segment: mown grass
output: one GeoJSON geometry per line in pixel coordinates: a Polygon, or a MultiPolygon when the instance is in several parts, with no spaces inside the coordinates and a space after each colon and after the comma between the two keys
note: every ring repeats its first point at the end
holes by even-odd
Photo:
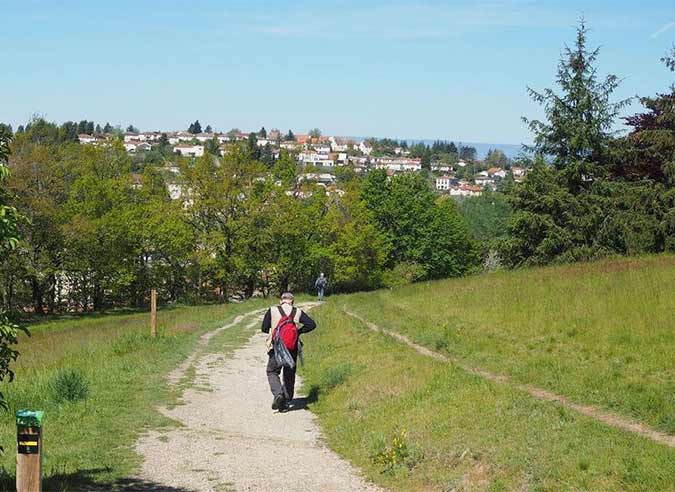
{"type": "Polygon", "coordinates": [[[418,343],[460,358],[468,364],[511,376],[516,381],[545,388],[568,397],[575,402],[594,404],[645,423],[668,433],[675,433],[675,256],[665,256],[611,260],[594,263],[497,273],[469,278],[424,283],[393,290],[339,297],[332,300],[348,307],[370,321],[406,335],[418,343]]]}
{"type": "MultiPolygon", "coordinates": [[[[537,400],[511,386],[485,381],[450,364],[435,361],[384,335],[370,331],[363,324],[344,315],[341,310],[342,303],[351,299],[335,298],[313,313],[319,328],[306,338],[306,364],[302,370],[304,389],[310,396],[310,409],[317,413],[330,446],[360,467],[368,478],[383,486],[399,491],[598,491],[675,491],[675,452],[670,448],[607,426],[551,403],[537,400]]],[[[419,309],[431,309],[435,296],[419,309]]],[[[368,300],[365,294],[361,299],[362,309],[368,300]]],[[[374,322],[380,320],[371,312],[374,322]]],[[[384,294],[372,294],[375,299],[384,294]]]]}
{"type": "MultiPolygon", "coordinates": [[[[14,490],[14,477],[16,433],[13,414],[17,408],[45,409],[44,440],[44,489],[61,491],[92,490],[135,490],[151,488],[152,484],[141,484],[131,478],[140,461],[133,448],[137,438],[145,429],[171,425],[171,421],[161,416],[156,410],[159,405],[175,403],[180,386],[171,388],[164,377],[194,350],[200,335],[225,324],[239,314],[263,307],[270,302],[263,300],[238,304],[172,308],[159,311],[158,322],[160,336],[156,339],[149,338],[149,315],[141,314],[85,317],[48,322],[31,326],[31,337],[22,337],[19,346],[21,355],[15,367],[16,381],[1,386],[11,406],[10,412],[0,414],[0,443],[6,450],[0,461],[4,474],[0,480],[0,490],[14,490]],[[81,401],[65,401],[53,394],[55,377],[65,370],[73,370],[83,375],[87,385],[87,398],[81,401]]],[[[229,350],[245,338],[241,327],[225,331],[211,339],[205,351],[229,350]]]]}

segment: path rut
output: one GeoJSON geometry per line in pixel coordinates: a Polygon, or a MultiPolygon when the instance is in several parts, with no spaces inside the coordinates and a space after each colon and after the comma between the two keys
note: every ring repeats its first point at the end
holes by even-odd
{"type": "Polygon", "coordinates": [[[500,384],[508,384],[538,399],[555,402],[564,407],[594,419],[607,425],[645,437],[653,441],[675,449],[675,436],[654,429],[643,423],[620,416],[592,405],[585,405],[573,402],[562,396],[548,390],[512,381],[508,376],[491,372],[480,368],[469,366],[458,358],[439,353],[414,342],[404,335],[383,328],[344,308],[342,309],[346,314],[362,322],[371,330],[383,333],[398,340],[414,349],[419,353],[437,360],[453,364],[465,371],[490,381],[500,384]]]}
{"type": "MultiPolygon", "coordinates": [[[[381,490],[365,481],[351,465],[331,451],[323,442],[315,417],[302,406],[302,397],[294,410],[281,414],[270,409],[272,398],[265,375],[266,356],[264,346],[265,335],[254,329],[260,324],[260,311],[237,318],[223,329],[247,322],[253,334],[247,343],[231,355],[209,354],[194,357],[181,367],[183,374],[190,364],[196,369],[195,385],[184,392],[181,405],[171,409],[161,408],[162,413],[178,422],[181,426],[165,431],[151,431],[137,442],[137,450],[144,459],[140,479],[187,491],[252,491],[299,492],[308,491],[343,492],[376,492],[381,490]]],[[[180,380],[180,373],[170,376],[173,382],[180,380]]],[[[161,486],[152,491],[161,491],[161,486]]]]}

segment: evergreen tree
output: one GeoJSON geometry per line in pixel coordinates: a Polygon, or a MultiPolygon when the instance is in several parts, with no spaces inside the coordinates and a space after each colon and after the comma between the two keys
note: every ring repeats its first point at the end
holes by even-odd
{"type": "Polygon", "coordinates": [[[134,126],[135,125],[130,125],[126,128],[126,132],[131,133],[139,133],[139,129],[134,126]]]}
{"type": "Polygon", "coordinates": [[[114,129],[113,128],[107,121],[103,129],[103,131],[104,134],[108,134],[112,133],[114,129]]]}
{"type": "Polygon", "coordinates": [[[202,133],[202,129],[199,120],[196,120],[194,123],[190,124],[189,129],[188,127],[188,132],[192,134],[197,134],[202,133]]]}
{"type": "Polygon", "coordinates": [[[321,130],[318,128],[312,128],[308,133],[310,137],[315,138],[320,138],[322,134],[321,130]]]}
{"type": "Polygon", "coordinates": [[[293,141],[295,140],[295,136],[293,132],[289,129],[284,139],[286,141],[293,141]]]}
{"type": "Polygon", "coordinates": [[[263,126],[258,133],[258,136],[261,138],[267,138],[267,132],[264,126],[263,126]]]}
{"type": "Polygon", "coordinates": [[[207,125],[205,129],[205,133],[212,133],[213,130],[212,129],[211,125],[207,125]]]}
{"type": "Polygon", "coordinates": [[[102,134],[102,129],[100,125],[101,124],[96,124],[95,131],[94,129],[94,134],[97,135],[97,136],[102,134]]]}
{"type": "Polygon", "coordinates": [[[571,186],[578,186],[600,171],[596,164],[606,164],[609,156],[609,146],[613,136],[612,125],[619,112],[630,100],[614,102],[609,100],[621,81],[616,75],[609,75],[603,80],[598,80],[596,64],[599,48],[590,51],[587,47],[587,26],[582,18],[577,29],[575,44],[573,48],[565,47],[563,55],[559,62],[556,80],[561,90],[560,95],[548,88],[540,92],[528,87],[528,92],[534,101],[542,105],[546,116],[546,121],[523,119],[534,134],[534,146],[530,149],[540,154],[552,157],[556,169],[569,169],[568,176],[571,186]]]}

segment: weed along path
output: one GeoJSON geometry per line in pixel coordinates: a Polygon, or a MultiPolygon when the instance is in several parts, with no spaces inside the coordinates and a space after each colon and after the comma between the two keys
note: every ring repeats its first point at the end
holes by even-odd
{"type": "Polygon", "coordinates": [[[675,436],[654,429],[647,425],[604,410],[596,406],[579,404],[571,401],[565,397],[544,389],[525,384],[515,382],[505,375],[493,373],[480,368],[469,366],[457,358],[434,351],[413,341],[404,335],[397,332],[385,329],[367,320],[355,313],[350,311],[346,307],[342,310],[348,315],[362,322],[370,329],[387,335],[409,346],[421,354],[443,362],[451,363],[469,373],[498,384],[508,384],[538,399],[555,402],[565,407],[610,426],[639,435],[658,443],[675,448],[675,436]]]}
{"type": "MultiPolygon", "coordinates": [[[[173,408],[162,408],[161,412],[178,423],[177,427],[149,432],[138,441],[137,450],[143,459],[141,479],[165,485],[167,490],[196,491],[265,491],[285,492],[320,491],[324,492],[373,491],[381,490],[364,481],[352,466],[323,445],[320,431],[313,415],[303,407],[304,399],[296,397],[297,405],[286,413],[278,413],[270,409],[272,398],[265,373],[266,359],[264,345],[265,335],[259,332],[262,312],[256,311],[239,317],[228,325],[208,334],[202,345],[202,350],[218,332],[230,329],[243,330],[248,340],[229,355],[199,351],[169,377],[173,384],[181,381],[188,372],[193,373],[192,381],[182,395],[180,404],[173,408]]],[[[160,492],[163,488],[157,487],[153,491],[160,492]]],[[[314,306],[306,303],[305,308],[314,306]]]]}

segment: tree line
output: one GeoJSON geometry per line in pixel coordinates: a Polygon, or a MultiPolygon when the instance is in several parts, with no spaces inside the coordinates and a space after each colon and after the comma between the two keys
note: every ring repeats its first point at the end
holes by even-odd
{"type": "Polygon", "coordinates": [[[105,146],[82,145],[60,138],[59,126],[38,118],[10,139],[8,164],[10,172],[4,184],[5,201],[25,217],[16,224],[15,249],[0,261],[0,287],[4,309],[40,313],[99,310],[117,306],[140,306],[146,304],[150,288],[158,288],[162,300],[181,302],[225,301],[234,296],[266,295],[288,289],[308,290],[319,271],[327,274],[335,291],[364,290],[411,280],[464,274],[479,265],[478,251],[453,201],[437,198],[422,175],[403,175],[389,181],[384,173],[374,172],[362,179],[352,172],[342,172],[338,190],[329,190],[314,183],[297,179],[300,171],[294,156],[284,151],[274,163],[265,162],[254,139],[232,144],[224,156],[208,153],[201,157],[176,159],[181,174],[170,179],[162,164],[147,163],[139,170],[118,139],[105,146]],[[182,198],[171,201],[166,185],[171,180],[181,187],[182,198]]]}

